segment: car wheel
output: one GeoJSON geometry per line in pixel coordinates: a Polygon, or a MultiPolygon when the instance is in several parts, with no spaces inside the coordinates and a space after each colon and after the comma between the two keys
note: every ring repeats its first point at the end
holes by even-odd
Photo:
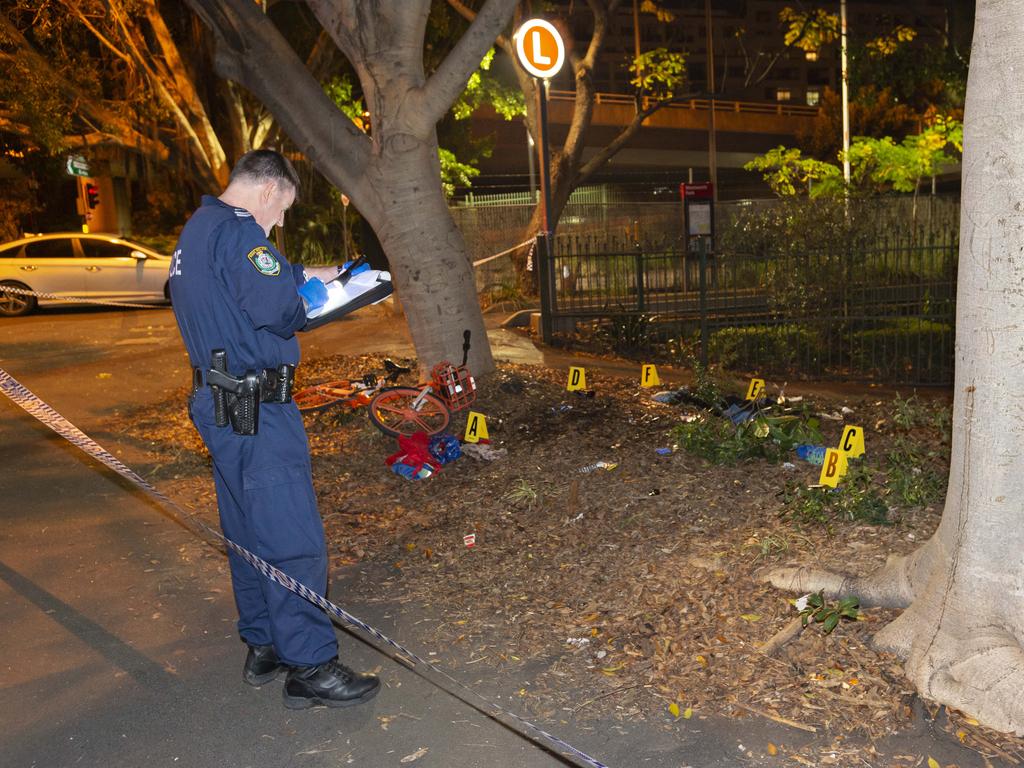
{"type": "Polygon", "coordinates": [[[4,286],[29,290],[27,285],[13,281],[2,281],[0,285],[0,317],[14,317],[24,315],[33,311],[37,305],[37,300],[35,296],[24,295],[19,293],[7,292],[3,290],[4,286]]]}

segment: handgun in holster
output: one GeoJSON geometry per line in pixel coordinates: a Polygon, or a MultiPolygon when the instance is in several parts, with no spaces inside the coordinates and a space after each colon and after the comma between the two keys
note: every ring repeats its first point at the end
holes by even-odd
{"type": "Polygon", "coordinates": [[[258,434],[259,408],[261,398],[261,377],[258,371],[248,370],[242,378],[232,377],[227,371],[226,350],[218,349],[211,353],[211,368],[207,373],[207,383],[210,387],[213,399],[215,422],[220,428],[230,424],[236,434],[250,436],[258,434]]]}

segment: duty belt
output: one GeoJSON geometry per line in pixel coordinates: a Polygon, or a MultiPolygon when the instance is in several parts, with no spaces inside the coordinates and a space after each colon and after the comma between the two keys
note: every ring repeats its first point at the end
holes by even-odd
{"type": "Polygon", "coordinates": [[[222,428],[230,423],[236,434],[251,436],[258,433],[259,407],[261,402],[286,403],[291,401],[295,366],[288,364],[260,370],[249,370],[241,377],[235,377],[228,373],[226,352],[222,349],[212,351],[210,369],[193,368],[193,392],[205,384],[210,387],[213,397],[215,423],[222,428]]]}

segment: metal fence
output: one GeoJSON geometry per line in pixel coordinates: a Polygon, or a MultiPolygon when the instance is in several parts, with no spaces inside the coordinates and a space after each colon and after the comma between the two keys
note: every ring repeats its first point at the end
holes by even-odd
{"type": "Polygon", "coordinates": [[[956,238],[881,238],[855,249],[841,248],[759,254],[716,252],[705,258],[701,281],[701,257],[676,248],[656,250],[622,241],[604,253],[587,248],[586,238],[560,237],[553,260],[554,287],[551,311],[565,329],[585,320],[602,320],[612,325],[641,322],[646,333],[631,340],[640,347],[671,336],[693,338],[704,322],[709,361],[735,371],[880,380],[919,384],[946,384],[952,380],[957,250],[956,238]]]}
{"type": "MultiPolygon", "coordinates": [[[[744,201],[721,203],[716,208],[717,251],[707,257],[702,298],[700,261],[695,253],[686,253],[680,203],[640,201],[588,190],[570,201],[560,219],[550,267],[551,297],[547,311],[558,330],[573,331],[580,322],[630,327],[635,345],[674,339],[692,342],[705,321],[709,360],[732,370],[791,376],[835,377],[919,384],[949,384],[952,378],[959,201],[955,197],[903,196],[838,203],[834,200],[744,201]]],[[[533,209],[528,197],[516,205],[506,196],[500,200],[479,199],[452,209],[473,259],[482,259],[524,240],[533,209]]],[[[516,294],[516,278],[508,258],[490,262],[477,270],[478,288],[492,299],[516,294]]]]}

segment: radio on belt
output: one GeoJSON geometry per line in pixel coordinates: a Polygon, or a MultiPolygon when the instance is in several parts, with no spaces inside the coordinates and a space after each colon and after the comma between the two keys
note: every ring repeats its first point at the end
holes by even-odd
{"type": "Polygon", "coordinates": [[[342,270],[336,278],[325,283],[328,294],[328,298],[324,305],[308,312],[306,324],[302,330],[310,330],[326,323],[340,318],[362,307],[381,302],[394,292],[389,271],[371,269],[367,263],[365,257],[360,258],[343,266],[342,270]]]}

